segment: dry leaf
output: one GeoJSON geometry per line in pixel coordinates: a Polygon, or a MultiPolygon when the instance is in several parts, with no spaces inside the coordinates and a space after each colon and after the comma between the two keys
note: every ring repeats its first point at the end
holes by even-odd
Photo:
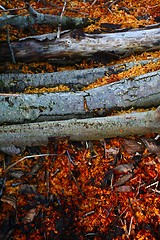
{"type": "Polygon", "coordinates": [[[114,170],[119,171],[117,172],[122,172],[126,173],[133,170],[134,168],[134,164],[130,163],[131,164],[122,164],[115,167],[114,170]]]}
{"type": "Polygon", "coordinates": [[[143,142],[146,147],[150,153],[158,155],[160,155],[160,146],[156,140],[152,139],[148,140],[149,139],[142,139],[143,142]]]}
{"type": "Polygon", "coordinates": [[[31,223],[34,219],[37,214],[37,209],[35,208],[31,208],[33,209],[30,209],[26,215],[23,220],[24,224],[31,223]]]}
{"type": "Polygon", "coordinates": [[[15,197],[11,195],[4,195],[1,199],[1,201],[9,204],[15,208],[13,209],[17,209],[17,204],[16,197],[15,197]]]}
{"type": "Polygon", "coordinates": [[[120,186],[124,184],[128,181],[130,180],[133,175],[134,174],[130,173],[128,174],[127,174],[121,177],[117,180],[113,186],[115,187],[116,186],[120,186]]]}
{"type": "Polygon", "coordinates": [[[135,154],[136,152],[141,153],[144,151],[144,144],[140,141],[135,140],[131,139],[124,139],[124,143],[123,148],[130,154],[135,154]]]}
{"type": "Polygon", "coordinates": [[[116,190],[119,192],[131,192],[132,191],[132,187],[130,186],[122,185],[124,186],[119,186],[116,190]]]}
{"type": "Polygon", "coordinates": [[[112,148],[106,149],[106,150],[107,155],[110,156],[110,155],[113,156],[118,154],[119,152],[119,148],[114,147],[110,147],[112,148]]]}

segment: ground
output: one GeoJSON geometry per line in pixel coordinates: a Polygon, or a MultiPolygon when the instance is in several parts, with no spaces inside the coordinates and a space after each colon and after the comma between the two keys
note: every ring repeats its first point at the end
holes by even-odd
{"type": "MultiPolygon", "coordinates": [[[[50,139],[48,146],[44,146],[28,148],[21,155],[15,156],[9,156],[3,153],[0,154],[0,195],[1,199],[0,222],[0,239],[102,239],[160,239],[160,207],[159,200],[160,186],[159,182],[160,172],[160,160],[159,155],[160,143],[158,133],[139,137],[133,135],[128,139],[119,138],[94,141],[71,142],[67,139],[50,139]]],[[[82,30],[85,32],[91,33],[95,32],[100,33],[110,31],[114,32],[114,26],[109,24],[114,24],[121,28],[141,28],[147,25],[159,23],[160,0],[148,1],[140,0],[108,1],[67,1],[66,9],[63,15],[73,17],[87,17],[96,21],[82,30]]],[[[0,73],[20,72],[25,73],[41,73],[71,69],[83,69],[93,67],[103,66],[104,63],[93,61],[84,61],[78,64],[63,67],[44,62],[27,64],[21,63],[12,64],[7,62],[0,66],[0,73]]],[[[143,67],[140,65],[122,73],[103,77],[87,88],[91,88],[119,80],[125,77],[138,75],[160,69],[160,60],[155,63],[150,63],[143,67]]],[[[29,29],[18,29],[8,26],[11,41],[31,35],[36,35],[56,31],[54,27],[37,25],[29,29]]],[[[61,14],[64,1],[43,0],[41,1],[27,1],[36,11],[48,14],[61,14]]],[[[27,14],[24,1],[11,1],[5,0],[0,6],[1,15],[6,14],[27,14]]],[[[160,51],[147,52],[111,62],[109,64],[121,63],[159,57],[160,51]]],[[[25,92],[56,91],[67,90],[61,86],[57,89],[26,89],[25,92]]],[[[0,33],[1,41],[6,41],[6,26],[0,33]]]]}

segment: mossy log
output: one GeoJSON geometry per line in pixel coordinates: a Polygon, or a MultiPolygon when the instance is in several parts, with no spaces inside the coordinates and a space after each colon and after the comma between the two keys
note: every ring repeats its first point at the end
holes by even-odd
{"type": "Polygon", "coordinates": [[[134,112],[127,114],[99,118],[79,119],[74,119],[58,121],[43,122],[37,123],[20,124],[4,126],[0,126],[0,149],[4,151],[7,147],[12,148],[19,147],[32,146],[47,145],[49,138],[58,137],[67,137],[71,140],[81,141],[82,140],[98,140],[106,138],[118,137],[124,137],[132,135],[142,135],[148,133],[160,133],[160,107],[156,108],[158,109],[145,112],[134,112]]]}
{"type": "Polygon", "coordinates": [[[146,108],[160,105],[160,70],[149,73],[133,78],[124,79],[120,81],[85,91],[69,92],[48,93],[40,94],[0,94],[0,124],[7,124],[31,122],[35,122],[64,119],[94,117],[101,116],[105,116],[113,110],[129,109],[130,108],[146,108]]]}
{"type": "Polygon", "coordinates": [[[110,60],[114,57],[121,57],[135,53],[140,53],[144,51],[152,51],[160,49],[160,28],[155,29],[139,30],[132,30],[124,32],[113,33],[103,34],[87,34],[79,30],[75,30],[68,32],[62,33],[60,38],[57,38],[55,34],[48,34],[30,37],[11,42],[9,47],[7,43],[0,43],[0,61],[12,61],[13,55],[16,61],[26,62],[47,61],[45,60],[51,61],[58,64],[65,64],[78,62],[83,59],[92,58],[97,60],[101,58],[110,60]],[[12,56],[10,51],[11,47],[13,51],[12,56]]]}
{"type": "Polygon", "coordinates": [[[54,87],[60,84],[66,85],[72,90],[80,90],[81,88],[90,84],[97,80],[99,78],[113,74],[117,74],[128,70],[135,66],[143,66],[149,63],[155,63],[160,60],[159,58],[152,58],[154,59],[147,60],[143,60],[131,62],[127,62],[122,64],[118,64],[104,67],[87,69],[81,70],[70,70],[58,72],[46,73],[31,74],[15,73],[10,73],[0,74],[0,93],[4,92],[5,93],[10,92],[14,93],[19,92],[23,92],[25,88],[32,87],[30,88],[39,87],[37,88],[45,87],[49,88],[50,87],[54,87]]]}

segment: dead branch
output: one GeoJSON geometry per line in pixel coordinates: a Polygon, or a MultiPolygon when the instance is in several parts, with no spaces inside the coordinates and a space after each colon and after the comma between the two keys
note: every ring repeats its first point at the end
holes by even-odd
{"type": "MultiPolygon", "coordinates": [[[[11,43],[14,53],[16,61],[26,62],[30,62],[43,61],[48,60],[60,64],[74,63],[83,60],[81,59],[104,57],[104,59],[109,58],[108,61],[114,57],[130,55],[134,53],[140,53],[144,51],[152,51],[160,49],[160,29],[158,28],[156,29],[139,30],[135,30],[124,32],[113,33],[105,34],[86,34],[78,30],[73,31],[61,34],[61,38],[57,39],[56,34],[48,34],[36,36],[20,39],[19,41],[15,41],[11,43]]],[[[11,61],[10,51],[6,43],[1,43],[0,48],[0,61],[11,61]]]]}
{"type": "Polygon", "coordinates": [[[59,27],[58,26],[61,21],[61,25],[64,29],[68,28],[70,29],[75,28],[80,25],[85,25],[90,24],[91,20],[90,20],[86,18],[73,18],[65,16],[62,17],[48,14],[43,14],[36,11],[28,4],[26,2],[28,13],[29,11],[29,15],[24,16],[22,15],[9,15],[5,14],[0,17],[0,29],[8,25],[13,26],[19,28],[25,28],[30,27],[35,24],[47,24],[51,25],[55,27],[59,27]]]}
{"type": "Polygon", "coordinates": [[[114,116],[104,117],[100,118],[78,119],[74,119],[59,121],[54,121],[37,123],[21,124],[4,126],[0,126],[0,148],[3,149],[8,146],[17,146],[15,147],[31,146],[46,145],[48,142],[48,138],[53,137],[68,137],[72,140],[80,141],[83,140],[97,140],[106,138],[110,138],[119,136],[121,137],[133,135],[142,135],[148,133],[156,133],[160,132],[160,106],[155,110],[144,112],[133,112],[129,114],[125,114],[114,116]]]}
{"type": "Polygon", "coordinates": [[[60,84],[66,85],[72,89],[79,90],[83,87],[88,85],[92,83],[98,79],[108,75],[121,73],[120,72],[126,71],[135,66],[139,65],[143,66],[151,62],[157,63],[155,62],[159,61],[159,58],[153,58],[155,59],[137,61],[124,63],[125,64],[118,64],[110,66],[105,67],[88,69],[80,70],[65,71],[48,73],[29,74],[15,73],[4,74],[0,74],[0,91],[1,93],[14,92],[12,93],[19,92],[23,92],[25,88],[30,87],[52,87],[56,86],[60,84]]]}
{"type": "Polygon", "coordinates": [[[0,124],[10,123],[11,124],[16,123],[20,123],[38,121],[44,121],[61,119],[80,118],[84,118],[98,116],[105,116],[113,110],[127,109],[132,107],[137,108],[144,108],[156,106],[160,105],[160,71],[157,71],[149,73],[133,78],[123,79],[123,80],[99,87],[85,91],[69,92],[50,93],[38,94],[0,94],[0,124]]]}

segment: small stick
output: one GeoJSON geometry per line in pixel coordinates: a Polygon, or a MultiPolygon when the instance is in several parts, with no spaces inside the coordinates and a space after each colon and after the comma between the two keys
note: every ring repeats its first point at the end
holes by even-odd
{"type": "Polygon", "coordinates": [[[27,3],[25,4],[27,9],[29,13],[32,17],[36,18],[39,13],[31,7],[29,3],[27,3]]]}
{"type": "Polygon", "coordinates": [[[91,215],[95,213],[94,209],[93,211],[88,212],[81,217],[84,218],[91,215]]]}
{"type": "Polygon", "coordinates": [[[60,17],[60,19],[58,27],[57,35],[57,39],[61,38],[60,37],[61,28],[62,18],[63,17],[66,6],[67,0],[65,0],[64,3],[60,17]]]}
{"type": "Polygon", "coordinates": [[[128,232],[128,236],[130,236],[131,232],[131,231],[133,220],[134,217],[132,215],[130,222],[129,231],[128,232]]]}
{"type": "Polygon", "coordinates": [[[91,3],[91,8],[97,1],[98,0],[94,0],[92,4],[91,3]]]}
{"type": "Polygon", "coordinates": [[[68,165],[69,171],[71,175],[71,176],[75,183],[79,191],[84,198],[85,196],[85,195],[81,189],[77,181],[77,180],[73,174],[73,173],[70,167],[70,161],[68,158],[68,165]]]}
{"type": "Polygon", "coordinates": [[[7,42],[10,50],[13,63],[16,64],[16,62],[14,52],[11,44],[10,39],[9,29],[7,27],[7,42]]]}
{"type": "Polygon", "coordinates": [[[111,227],[119,220],[120,220],[122,215],[127,211],[128,207],[126,207],[122,213],[118,216],[117,217],[111,224],[110,227],[111,227]]]}
{"type": "Polygon", "coordinates": [[[60,170],[58,167],[53,174],[52,177],[56,177],[55,176],[60,170]]]}
{"type": "Polygon", "coordinates": [[[146,185],[146,189],[152,186],[156,185],[156,189],[158,187],[159,181],[155,182],[147,186],[146,185]]]}
{"type": "Polygon", "coordinates": [[[155,193],[156,193],[160,194],[160,191],[158,190],[157,190],[159,183],[159,181],[158,181],[156,182],[155,182],[147,186],[146,185],[146,189],[152,187],[150,186],[154,186],[155,184],[155,189],[150,188],[152,189],[151,190],[155,193]]]}
{"type": "Polygon", "coordinates": [[[17,164],[22,161],[29,158],[41,157],[46,156],[56,156],[54,155],[59,156],[66,156],[63,154],[35,154],[37,155],[26,156],[18,160],[6,168],[5,171],[6,173],[8,171],[17,164]]]}
{"type": "Polygon", "coordinates": [[[50,188],[49,177],[50,174],[48,170],[46,172],[46,186],[47,198],[48,200],[49,196],[50,188]]]}
{"type": "Polygon", "coordinates": [[[137,227],[138,225],[138,219],[133,208],[130,198],[128,198],[128,201],[132,211],[134,217],[136,222],[137,227]]]}
{"type": "Polygon", "coordinates": [[[71,163],[75,166],[77,166],[72,159],[68,151],[68,149],[66,152],[69,160],[70,162],[71,163]]]}

